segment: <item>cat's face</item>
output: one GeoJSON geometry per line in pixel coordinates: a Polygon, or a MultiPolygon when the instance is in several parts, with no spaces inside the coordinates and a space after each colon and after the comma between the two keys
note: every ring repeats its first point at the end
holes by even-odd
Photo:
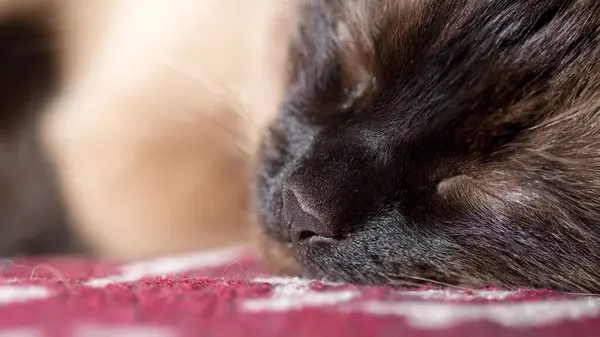
{"type": "Polygon", "coordinates": [[[600,54],[600,2],[593,0],[493,0],[414,0],[408,1],[302,0],[298,29],[291,42],[291,70],[286,100],[263,145],[256,193],[258,218],[269,247],[292,259],[286,266],[306,276],[363,283],[412,284],[424,281],[508,287],[547,287],[565,290],[600,291],[600,54]]]}

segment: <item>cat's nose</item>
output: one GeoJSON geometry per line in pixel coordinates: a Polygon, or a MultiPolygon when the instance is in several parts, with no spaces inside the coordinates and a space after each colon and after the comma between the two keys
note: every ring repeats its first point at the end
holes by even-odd
{"type": "Polygon", "coordinates": [[[282,219],[284,224],[289,230],[291,243],[297,243],[311,239],[338,239],[341,235],[339,228],[325,218],[325,212],[321,212],[315,204],[304,195],[300,189],[289,185],[283,188],[283,196],[282,219]]]}

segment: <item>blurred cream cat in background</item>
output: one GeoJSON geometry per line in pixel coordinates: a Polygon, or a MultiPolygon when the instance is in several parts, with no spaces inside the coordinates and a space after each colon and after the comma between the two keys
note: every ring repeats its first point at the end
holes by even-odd
{"type": "Polygon", "coordinates": [[[213,248],[252,241],[252,220],[249,201],[255,150],[264,127],[274,115],[283,94],[283,75],[286,33],[292,23],[293,9],[288,2],[272,0],[0,0],[0,20],[17,17],[26,20],[39,20],[48,31],[49,44],[57,54],[58,84],[39,115],[37,134],[54,173],[70,227],[91,251],[105,258],[132,259],[183,251],[213,248]]]}

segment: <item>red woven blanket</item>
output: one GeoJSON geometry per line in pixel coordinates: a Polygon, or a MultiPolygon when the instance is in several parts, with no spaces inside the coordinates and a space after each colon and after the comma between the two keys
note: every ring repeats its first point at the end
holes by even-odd
{"type": "Polygon", "coordinates": [[[140,336],[157,337],[202,336],[228,337],[311,336],[323,337],[446,336],[600,336],[600,298],[561,294],[547,291],[520,291],[448,289],[430,289],[411,290],[388,287],[362,287],[338,284],[328,284],[300,279],[272,277],[262,272],[255,260],[244,249],[172,257],[120,266],[82,259],[51,258],[43,261],[22,259],[1,262],[0,289],[0,337],[52,337],[59,336],[94,337],[130,337],[140,336]]]}

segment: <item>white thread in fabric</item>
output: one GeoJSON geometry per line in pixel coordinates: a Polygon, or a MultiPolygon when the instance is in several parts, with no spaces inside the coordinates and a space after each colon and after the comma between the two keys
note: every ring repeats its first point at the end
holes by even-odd
{"type": "Polygon", "coordinates": [[[165,327],[143,326],[129,325],[131,326],[105,326],[85,325],[77,328],[72,335],[74,337],[177,337],[178,335],[174,330],[165,327]]]}
{"type": "Polygon", "coordinates": [[[0,305],[9,304],[17,302],[22,302],[31,300],[48,298],[52,294],[49,290],[43,287],[30,285],[0,285],[0,305]]]}
{"type": "Polygon", "coordinates": [[[306,307],[322,307],[331,306],[350,301],[359,295],[358,292],[346,290],[332,290],[325,292],[318,292],[310,289],[311,280],[296,278],[291,278],[276,277],[272,278],[261,278],[253,279],[252,282],[257,283],[268,283],[274,286],[271,296],[267,298],[245,300],[242,306],[243,310],[251,312],[276,312],[300,309],[306,307]]]}
{"type": "Polygon", "coordinates": [[[132,282],[146,277],[161,276],[167,274],[177,273],[199,269],[217,267],[238,261],[241,256],[248,252],[247,247],[243,246],[224,250],[194,253],[151,260],[134,263],[122,266],[120,274],[102,278],[91,279],[83,284],[92,287],[103,287],[113,283],[128,282],[132,282]]]}
{"type": "Polygon", "coordinates": [[[503,302],[476,304],[465,302],[455,303],[441,302],[441,300],[454,300],[467,301],[476,299],[495,300],[501,301],[511,296],[518,296],[518,292],[508,291],[491,291],[487,290],[477,291],[433,290],[398,292],[405,298],[394,301],[385,301],[361,300],[357,292],[345,290],[334,290],[323,292],[310,290],[310,280],[294,278],[265,278],[252,281],[274,284],[273,293],[270,298],[246,300],[243,304],[243,309],[252,312],[282,312],[309,307],[325,307],[342,312],[352,311],[372,315],[404,316],[412,327],[424,329],[444,329],[459,324],[474,321],[489,321],[509,327],[526,327],[541,326],[565,320],[576,320],[592,317],[600,317],[600,298],[583,298],[563,300],[553,300],[545,299],[509,303],[503,302]],[[417,297],[427,300],[416,302],[410,297],[417,297]]]}
{"type": "Polygon", "coordinates": [[[0,337],[42,337],[43,335],[38,330],[26,328],[21,328],[23,329],[12,329],[4,330],[0,331],[0,337]]]}
{"type": "Polygon", "coordinates": [[[20,282],[23,280],[16,278],[2,278],[4,279],[0,279],[0,284],[11,284],[20,282]]]}
{"type": "Polygon", "coordinates": [[[474,321],[490,321],[508,327],[517,327],[521,328],[541,326],[566,320],[578,320],[586,318],[600,316],[600,299],[594,298],[582,298],[567,300],[547,300],[486,304],[451,303],[400,301],[391,302],[387,301],[369,301],[344,308],[347,310],[356,311],[372,315],[382,315],[403,316],[411,326],[424,329],[444,329],[459,324],[474,321]]]}
{"type": "Polygon", "coordinates": [[[429,300],[471,300],[475,299],[498,300],[504,300],[509,297],[518,295],[516,291],[496,291],[484,290],[476,291],[448,290],[431,289],[433,290],[404,291],[399,292],[400,295],[418,297],[429,300]]]}

